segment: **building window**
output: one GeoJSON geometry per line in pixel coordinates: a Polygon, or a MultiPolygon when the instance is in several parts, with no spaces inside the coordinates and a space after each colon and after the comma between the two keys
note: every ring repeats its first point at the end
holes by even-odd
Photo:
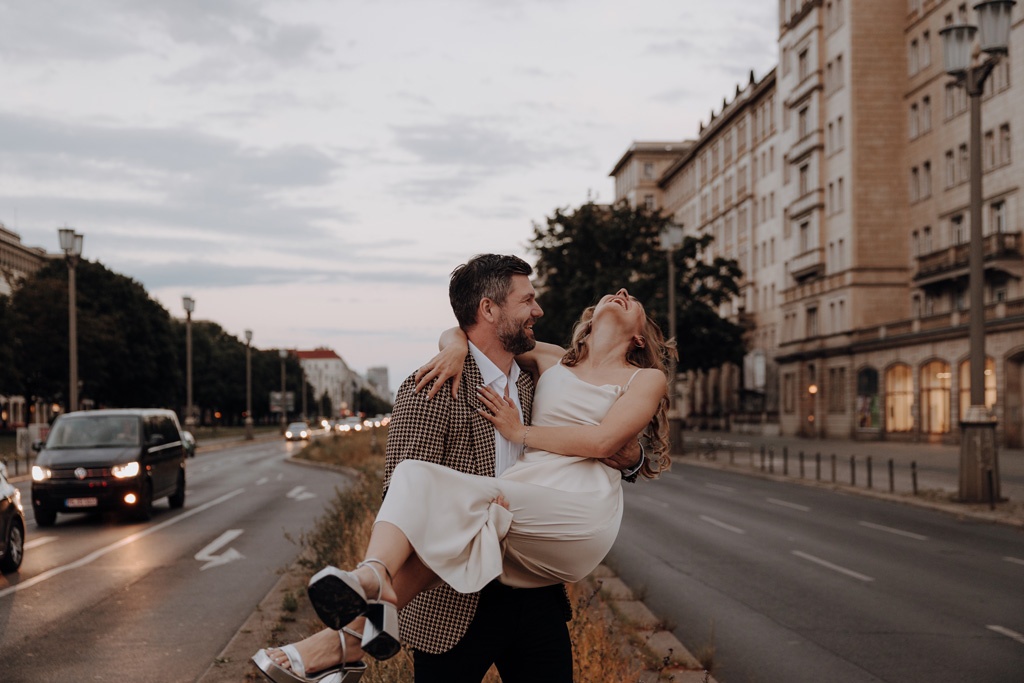
{"type": "Polygon", "coordinates": [[[837,193],[836,197],[837,211],[842,212],[845,206],[844,193],[844,181],[841,177],[837,179],[837,193]]]}
{"type": "MultiPolygon", "coordinates": [[[[959,366],[959,412],[961,421],[966,419],[968,409],[970,405],[970,363],[969,359],[961,362],[959,366]]],[[[985,389],[984,396],[985,407],[990,409],[995,405],[997,388],[995,366],[994,360],[990,357],[985,357],[984,384],[985,389]]]]}
{"type": "Polygon", "coordinates": [[[654,179],[654,164],[650,162],[645,162],[643,165],[643,177],[646,179],[654,179]]]}
{"type": "Polygon", "coordinates": [[[925,161],[922,166],[921,194],[922,198],[926,198],[930,197],[932,193],[931,186],[932,182],[931,177],[931,166],[930,161],[925,161]]]}
{"type": "Polygon", "coordinates": [[[1010,127],[1008,123],[1000,125],[999,132],[999,158],[1000,164],[1007,164],[1011,163],[1011,150],[1012,140],[1010,134],[1010,127]]]}
{"type": "Polygon", "coordinates": [[[809,191],[809,164],[804,164],[799,167],[798,188],[800,196],[806,195],[809,191]]]}
{"type": "Polygon", "coordinates": [[[986,170],[994,168],[996,164],[996,153],[995,132],[990,130],[985,132],[983,142],[983,168],[986,170]]]}
{"type": "Polygon", "coordinates": [[[881,410],[879,392],[879,378],[877,369],[868,367],[860,370],[857,374],[857,424],[859,429],[878,429],[881,425],[881,410]]]}
{"type": "Polygon", "coordinates": [[[950,235],[952,245],[959,245],[967,243],[968,240],[964,224],[963,215],[958,213],[950,218],[950,226],[951,230],[950,235]]]}
{"type": "Polygon", "coordinates": [[[958,176],[960,182],[966,182],[969,177],[969,153],[967,143],[959,145],[959,153],[958,176]]]}
{"type": "Polygon", "coordinates": [[[810,250],[810,229],[809,222],[804,222],[800,223],[799,230],[799,240],[800,254],[805,253],[810,250]]]}
{"type": "Polygon", "coordinates": [[[798,135],[800,139],[804,138],[808,133],[808,107],[802,107],[798,113],[798,135]]]}
{"type": "Polygon", "coordinates": [[[786,413],[795,413],[795,389],[796,385],[794,373],[785,373],[783,376],[783,411],[786,413]]]}
{"type": "Polygon", "coordinates": [[[930,96],[924,96],[922,99],[920,126],[920,130],[921,134],[931,131],[931,105],[930,96]]]}
{"type": "Polygon", "coordinates": [[[921,430],[927,434],[944,434],[950,432],[951,373],[949,364],[943,361],[933,361],[922,367],[920,375],[921,391],[921,430]]]}
{"type": "Polygon", "coordinates": [[[913,167],[911,170],[909,190],[909,197],[911,202],[915,202],[919,200],[920,196],[920,173],[918,167],[913,167]]]}
{"type": "Polygon", "coordinates": [[[816,306],[806,308],[806,337],[810,338],[817,337],[819,333],[818,316],[818,310],[816,306]]]}
{"type": "Polygon", "coordinates": [[[921,254],[927,254],[931,253],[933,249],[932,240],[932,232],[930,226],[924,226],[922,234],[921,254]]]}
{"type": "Polygon", "coordinates": [[[990,233],[1000,234],[1006,232],[1006,203],[1002,200],[991,202],[990,211],[990,233]]]}
{"type": "Polygon", "coordinates": [[[954,153],[951,149],[945,152],[945,185],[947,189],[955,185],[956,181],[956,167],[954,153]]]}
{"type": "Polygon", "coordinates": [[[908,124],[909,137],[912,139],[916,138],[919,134],[919,108],[917,103],[913,103],[910,108],[908,124]]]}
{"type": "Polygon", "coordinates": [[[647,210],[652,211],[656,208],[655,197],[653,194],[645,194],[644,197],[644,208],[647,210]]]}
{"type": "Polygon", "coordinates": [[[919,44],[916,38],[912,39],[908,47],[908,69],[909,75],[915,75],[919,70],[919,44]]]}
{"type": "Polygon", "coordinates": [[[808,76],[808,50],[805,48],[798,53],[798,77],[801,81],[808,76]]]}
{"type": "Polygon", "coordinates": [[[910,432],[913,427],[913,385],[911,367],[902,363],[891,366],[885,373],[885,432],[910,432]]]}

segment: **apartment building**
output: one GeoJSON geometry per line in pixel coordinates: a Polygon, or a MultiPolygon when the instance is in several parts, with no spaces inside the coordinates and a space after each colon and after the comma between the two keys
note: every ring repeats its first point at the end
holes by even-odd
{"type": "MultiPolygon", "coordinates": [[[[966,4],[949,0],[779,0],[779,65],[761,80],[750,79],[660,176],[654,201],[693,234],[713,233],[716,253],[737,259],[745,273],[742,295],[722,312],[748,326],[748,353],[743,368],[726,368],[685,378],[682,410],[691,426],[827,437],[956,440],[969,395],[967,282],[969,118],[967,96],[943,70],[940,31],[945,25],[974,21],[966,4]]],[[[1024,446],[1024,257],[1018,196],[1023,175],[1019,159],[1024,87],[1012,88],[1012,73],[1024,73],[1020,8],[1015,8],[1010,54],[990,76],[982,105],[986,329],[986,403],[995,411],[1003,444],[1024,446]]],[[[617,198],[638,199],[619,192],[627,166],[621,160],[614,171],[617,198]]]]}

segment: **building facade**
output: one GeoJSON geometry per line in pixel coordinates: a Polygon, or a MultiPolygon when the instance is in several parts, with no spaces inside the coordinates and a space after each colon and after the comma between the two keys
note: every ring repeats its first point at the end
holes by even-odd
{"type": "MultiPolygon", "coordinates": [[[[969,119],[967,95],[943,70],[940,30],[947,25],[975,21],[966,4],[948,0],[779,0],[779,64],[766,76],[741,87],[658,179],[657,205],[694,234],[714,234],[714,253],[737,259],[745,274],[741,296],[720,312],[748,325],[748,353],[743,368],[725,368],[685,378],[682,409],[691,426],[860,439],[956,440],[969,399],[967,260],[969,225],[969,119]]],[[[1024,255],[1019,197],[1024,166],[1020,163],[1024,87],[1013,87],[1012,74],[1024,72],[1021,8],[1015,7],[1010,52],[990,75],[982,102],[985,275],[986,403],[997,415],[1001,442],[1024,447],[1024,255]]],[[[625,165],[615,166],[617,198],[637,203],[637,196],[618,192],[625,165]]]]}
{"type": "MultiPolygon", "coordinates": [[[[25,246],[21,241],[20,235],[0,223],[0,296],[10,296],[17,281],[37,271],[51,257],[42,248],[25,246]]],[[[0,390],[0,428],[11,429],[25,426],[29,419],[29,412],[26,400],[23,396],[5,395],[0,390]]]]}

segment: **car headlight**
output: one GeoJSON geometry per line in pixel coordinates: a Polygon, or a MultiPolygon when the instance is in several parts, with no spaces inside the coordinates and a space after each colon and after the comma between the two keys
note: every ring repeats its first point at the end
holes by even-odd
{"type": "Polygon", "coordinates": [[[47,480],[51,477],[52,473],[50,469],[33,464],[31,473],[33,481],[43,481],[47,480]]]}
{"type": "Polygon", "coordinates": [[[133,461],[126,464],[113,467],[111,471],[113,476],[120,479],[134,477],[138,475],[140,471],[140,466],[137,461],[133,461]]]}
{"type": "Polygon", "coordinates": [[[307,438],[308,436],[308,432],[304,430],[300,433],[300,437],[303,438],[307,438]]]}
{"type": "Polygon", "coordinates": [[[285,434],[286,438],[290,439],[293,435],[291,431],[286,431],[285,434]]]}

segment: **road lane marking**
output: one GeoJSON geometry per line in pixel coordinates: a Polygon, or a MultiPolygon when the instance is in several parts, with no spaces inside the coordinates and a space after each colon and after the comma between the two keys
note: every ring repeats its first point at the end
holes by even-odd
{"type": "Polygon", "coordinates": [[[651,496],[643,494],[638,494],[643,501],[657,505],[663,508],[667,509],[671,506],[668,503],[651,497],[651,496]]]}
{"type": "Polygon", "coordinates": [[[1024,634],[1019,633],[1007,628],[997,625],[987,625],[988,629],[1024,644],[1024,634]]]}
{"type": "Polygon", "coordinates": [[[255,485],[259,486],[264,484],[268,482],[270,480],[266,477],[262,477],[256,481],[255,485]]]}
{"type": "Polygon", "coordinates": [[[58,539],[58,537],[52,536],[43,536],[29,541],[24,544],[24,548],[26,550],[41,546],[58,539]]]}
{"type": "Polygon", "coordinates": [[[294,499],[297,501],[301,501],[316,498],[316,494],[305,490],[306,486],[296,486],[285,496],[294,499]]]}
{"type": "Polygon", "coordinates": [[[728,524],[713,518],[704,515],[700,515],[700,519],[723,529],[739,534],[746,534],[745,530],[728,524]]]}
{"type": "Polygon", "coordinates": [[[871,577],[860,573],[832,563],[801,551],[793,550],[792,554],[809,561],[832,570],[868,583],[875,580],[871,577]]]}
{"type": "Polygon", "coordinates": [[[735,493],[736,489],[732,487],[710,483],[706,483],[704,486],[713,490],[731,493],[735,493]]]}
{"type": "Polygon", "coordinates": [[[890,527],[863,521],[860,521],[859,524],[864,527],[897,535],[922,541],[928,540],[927,536],[890,527]]]}
{"type": "Polygon", "coordinates": [[[244,557],[240,552],[233,548],[229,548],[223,553],[219,555],[215,554],[220,548],[234,540],[244,532],[240,529],[234,529],[223,532],[224,533],[197,553],[193,558],[197,560],[206,563],[201,567],[201,571],[205,570],[213,566],[220,566],[239,559],[244,559],[244,557]]]}
{"type": "Polygon", "coordinates": [[[0,598],[13,593],[33,586],[55,577],[65,572],[85,566],[106,555],[156,532],[227,501],[244,492],[245,489],[237,489],[195,508],[189,510],[173,518],[139,532],[130,535],[112,544],[99,549],[71,563],[53,568],[27,580],[4,589],[0,590],[0,598]]]}
{"type": "Polygon", "coordinates": [[[1017,558],[1008,556],[1007,556],[1003,558],[1004,560],[1012,563],[1024,565],[1024,559],[1017,558]]]}
{"type": "Polygon", "coordinates": [[[804,512],[808,512],[812,509],[806,506],[785,501],[773,498],[767,498],[766,500],[772,504],[804,512]]]}

